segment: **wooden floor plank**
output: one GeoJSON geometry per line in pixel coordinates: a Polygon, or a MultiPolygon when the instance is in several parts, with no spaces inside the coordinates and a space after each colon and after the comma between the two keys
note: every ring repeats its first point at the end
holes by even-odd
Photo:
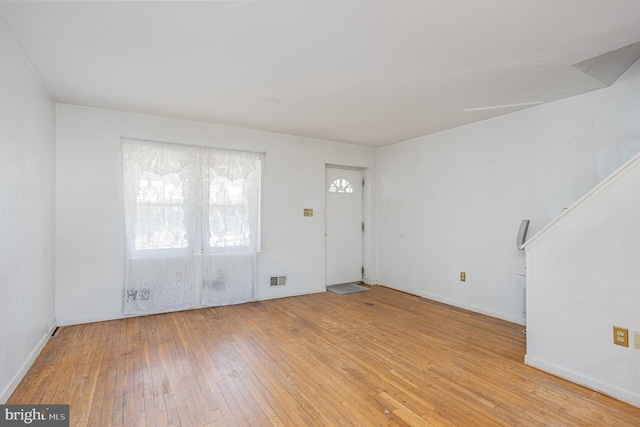
{"type": "Polygon", "coordinates": [[[340,295],[329,292],[223,307],[216,307],[60,328],[55,337],[50,339],[7,403],[11,404],[70,403],[72,426],[300,426],[305,425],[414,426],[638,426],[640,409],[524,365],[526,336],[518,325],[381,287],[374,287],[368,292],[340,295]]]}

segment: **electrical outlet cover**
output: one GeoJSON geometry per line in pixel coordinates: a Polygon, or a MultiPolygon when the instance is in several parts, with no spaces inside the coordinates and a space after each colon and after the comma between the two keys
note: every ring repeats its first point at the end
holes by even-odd
{"type": "Polygon", "coordinates": [[[614,335],[614,344],[622,346],[627,347],[629,346],[628,341],[628,329],[615,326],[613,327],[614,335]]]}
{"type": "Polygon", "coordinates": [[[640,350],[640,331],[634,331],[634,348],[640,350]]]}

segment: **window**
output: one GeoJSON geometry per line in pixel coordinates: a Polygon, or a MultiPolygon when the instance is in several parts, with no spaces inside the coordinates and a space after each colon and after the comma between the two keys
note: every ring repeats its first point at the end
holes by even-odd
{"type": "Polygon", "coordinates": [[[183,189],[182,181],[177,173],[173,173],[163,176],[157,174],[146,170],[138,180],[138,191],[136,197],[135,250],[173,249],[188,248],[187,231],[185,227],[183,189]]]}
{"type": "Polygon", "coordinates": [[[209,199],[207,244],[209,248],[235,248],[248,247],[250,237],[249,214],[247,199],[245,192],[245,179],[231,180],[212,171],[215,179],[210,182],[209,199]]]}
{"type": "Polygon", "coordinates": [[[259,235],[261,168],[262,163],[261,156],[257,153],[243,153],[217,150],[219,151],[209,151],[203,155],[203,216],[204,238],[203,244],[205,252],[223,252],[231,250],[256,250],[259,246],[259,235]]]}
{"type": "Polygon", "coordinates": [[[128,314],[144,314],[178,310],[195,306],[195,288],[202,286],[202,304],[207,305],[221,305],[248,301],[255,297],[254,282],[255,261],[259,240],[259,223],[261,174],[263,157],[257,153],[123,139],[123,187],[127,257],[124,311],[128,314]],[[194,268],[193,259],[197,254],[200,268],[194,268]]]}
{"type": "Polygon", "coordinates": [[[354,193],[354,188],[348,180],[344,178],[337,178],[329,185],[329,193],[354,193]]]}

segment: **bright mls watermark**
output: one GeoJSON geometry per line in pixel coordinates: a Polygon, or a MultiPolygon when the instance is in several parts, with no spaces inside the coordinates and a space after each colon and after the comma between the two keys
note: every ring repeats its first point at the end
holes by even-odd
{"type": "Polygon", "coordinates": [[[61,427],[69,427],[69,405],[0,405],[0,427],[21,426],[61,427]]]}

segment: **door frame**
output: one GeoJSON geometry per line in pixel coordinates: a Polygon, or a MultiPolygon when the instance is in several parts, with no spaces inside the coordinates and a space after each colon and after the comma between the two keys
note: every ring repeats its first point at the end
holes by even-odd
{"type": "Polygon", "coordinates": [[[326,279],[327,264],[326,255],[327,247],[326,243],[327,229],[327,203],[328,189],[326,183],[327,168],[360,171],[365,184],[362,188],[362,216],[365,227],[362,238],[362,261],[364,272],[363,282],[367,284],[374,284],[373,263],[374,256],[372,243],[374,234],[374,224],[371,207],[372,203],[372,183],[373,179],[372,169],[367,167],[339,164],[326,163],[324,177],[323,181],[324,185],[325,204],[324,215],[324,252],[325,256],[323,273],[325,286],[327,286],[326,279]]]}

